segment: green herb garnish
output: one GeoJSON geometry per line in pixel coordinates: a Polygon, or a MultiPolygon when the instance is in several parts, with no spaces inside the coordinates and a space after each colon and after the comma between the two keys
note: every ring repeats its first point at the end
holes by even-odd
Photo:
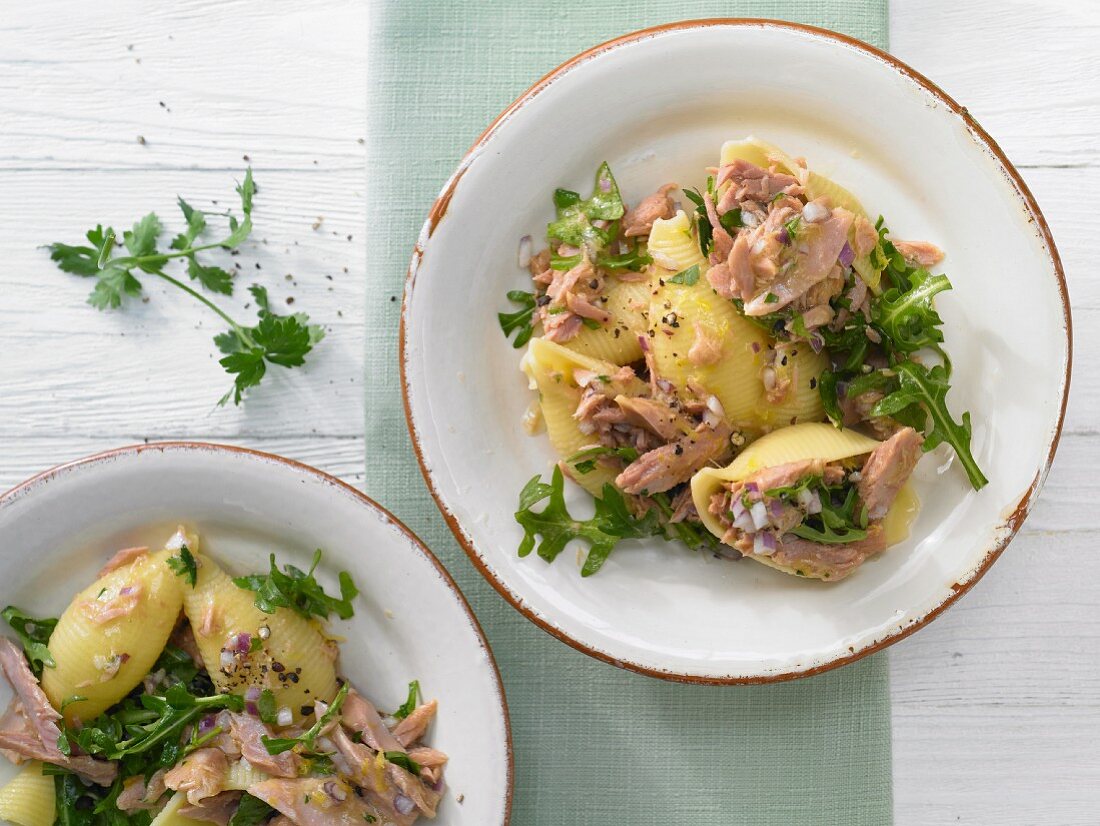
{"type": "Polygon", "coordinates": [[[290,608],[306,618],[315,616],[326,620],[333,612],[341,619],[349,619],[355,614],[351,602],[359,593],[347,571],[339,572],[340,598],[329,596],[315,578],[314,573],[322,556],[322,551],[317,549],[308,572],[304,572],[292,565],[286,564],[283,571],[279,571],[272,553],[269,559],[270,570],[267,575],[257,574],[236,578],[232,581],[240,588],[256,592],[255,606],[264,612],[272,615],[280,608],[290,608]]]}
{"type": "Polygon", "coordinates": [[[697,264],[677,273],[666,280],[666,283],[673,283],[688,286],[693,286],[699,281],[700,275],[700,270],[697,264]]]}
{"type": "Polygon", "coordinates": [[[292,749],[296,746],[301,745],[307,749],[312,749],[315,740],[330,722],[336,718],[348,693],[350,684],[345,682],[340,688],[331,704],[313,726],[299,737],[291,738],[270,738],[265,735],[261,739],[269,754],[275,755],[292,749]]]}
{"type": "Polygon", "coordinates": [[[227,826],[259,826],[259,824],[266,823],[270,816],[275,810],[265,802],[245,792],[241,798],[237,809],[229,821],[227,826]]]}
{"type": "Polygon", "coordinates": [[[166,561],[170,569],[180,576],[184,577],[190,584],[193,589],[196,585],[197,579],[197,564],[194,557],[186,545],[181,545],[178,555],[169,557],[166,561]]]}
{"type": "Polygon", "coordinates": [[[611,447],[601,446],[594,446],[578,451],[565,459],[566,463],[570,465],[580,474],[585,475],[595,469],[599,456],[616,456],[628,464],[636,460],[639,454],[637,450],[630,446],[611,447]]]}
{"type": "Polygon", "coordinates": [[[511,313],[498,313],[498,320],[506,338],[514,331],[518,332],[512,344],[517,349],[524,346],[530,340],[533,330],[533,317],[536,307],[536,299],[532,293],[519,290],[514,290],[507,293],[507,298],[514,303],[520,305],[520,309],[511,313]]]}
{"type": "Polygon", "coordinates": [[[35,618],[21,612],[18,608],[8,605],[0,614],[18,636],[34,676],[40,676],[44,667],[55,668],[56,664],[47,646],[50,637],[58,622],[57,618],[35,618]]]}
{"type": "Polygon", "coordinates": [[[419,681],[414,680],[409,683],[407,697],[404,703],[394,712],[393,716],[397,719],[404,719],[416,708],[420,691],[419,681]]]}
{"type": "Polygon", "coordinates": [[[386,751],[384,754],[385,759],[389,762],[400,767],[414,775],[419,775],[421,769],[420,765],[410,758],[407,753],[398,751],[386,751]]]}
{"type": "Polygon", "coordinates": [[[618,232],[618,227],[614,226],[614,234],[608,231],[612,228],[601,230],[593,225],[593,220],[616,221],[625,215],[625,208],[617,185],[608,164],[603,162],[596,173],[592,194],[589,199],[583,201],[577,193],[567,190],[557,190],[554,195],[554,202],[557,209],[557,219],[549,224],[547,230],[548,237],[578,247],[587,246],[593,251],[604,248],[618,232]]]}
{"type": "Polygon", "coordinates": [[[178,204],[188,228],[173,238],[166,250],[157,245],[164,228],[156,213],[149,213],[121,235],[125,254],[115,256],[117,237],[114,228],[99,225],[85,234],[89,245],[50,244],[50,257],[64,272],[97,279],[88,303],[101,310],[121,308],[127,300],[140,296],[144,288],[137,274],[150,274],[190,295],[229,324],[229,331],[215,337],[217,348],[226,355],[218,362],[234,379],[234,387],[219,400],[220,406],[232,398],[239,405],[246,390],[259,384],[269,363],[289,368],[302,365],[307,354],[324,336],[324,328],[311,324],[304,313],[282,316],[273,313],[254,288],[253,293],[260,305],[259,322],[254,326],[240,325],[203,294],[164,270],[174,258],[186,261],[187,277],[208,292],[228,296],[234,293],[233,273],[217,266],[200,262],[198,254],[212,249],[237,250],[253,231],[251,214],[256,190],[250,168],[236,190],[240,198],[242,219],[227,212],[228,232],[221,240],[209,243],[197,243],[207,229],[207,216],[217,214],[196,209],[179,197],[178,204]]]}

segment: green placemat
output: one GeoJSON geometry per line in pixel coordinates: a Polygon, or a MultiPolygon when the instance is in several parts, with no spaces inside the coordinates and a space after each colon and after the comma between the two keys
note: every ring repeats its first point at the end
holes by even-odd
{"type": "Polygon", "coordinates": [[[411,249],[429,206],[465,151],[491,119],[537,78],[577,52],[622,33],[674,20],[722,16],[775,17],[825,26],[885,47],[887,34],[887,0],[744,0],[714,4],[693,0],[606,0],[599,2],[517,0],[395,1],[376,4],[370,39],[368,203],[370,247],[367,298],[366,490],[415,530],[450,569],[482,622],[502,672],[511,711],[516,761],[514,826],[777,824],[827,826],[881,825],[892,822],[889,684],[886,658],[882,654],[819,677],[781,685],[741,688],[684,686],[638,676],[589,659],[544,634],[504,602],[478,574],[450,534],[426,490],[412,453],[401,407],[397,363],[399,301],[411,249]]]}

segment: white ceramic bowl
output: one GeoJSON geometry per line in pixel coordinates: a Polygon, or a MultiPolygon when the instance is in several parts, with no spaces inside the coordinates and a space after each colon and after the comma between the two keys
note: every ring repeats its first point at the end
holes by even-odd
{"type": "Polygon", "coordinates": [[[883,52],[830,32],[767,21],[695,21],[631,34],[580,55],[542,79],[502,114],[468,153],[433,208],[414,254],[406,289],[402,363],[409,424],[426,479],[457,537],[481,571],[514,606],[550,633],[595,657],[647,674],[699,682],[761,682],[802,676],[851,661],[906,635],[928,621],[976,581],[1004,548],[1039,493],[1058,439],[1069,381],[1070,321],[1064,277],[1046,225],[1027,187],[992,140],[962,108],[920,75],[883,52]],[[552,564],[515,555],[521,532],[513,518],[519,489],[533,474],[548,471],[554,458],[545,439],[526,436],[519,421],[531,397],[517,368],[519,356],[495,324],[506,290],[530,286],[516,264],[517,239],[526,234],[542,239],[557,185],[586,192],[598,162],[609,160],[626,199],[633,203],[666,181],[700,183],[723,141],[752,134],[777,145],[852,190],[873,213],[883,213],[896,237],[932,240],[948,253],[943,265],[955,288],[938,300],[955,369],[950,407],[973,413],[973,452],[992,482],[976,494],[942,447],[923,460],[914,478],[923,506],[910,539],[835,584],[799,580],[756,565],[715,560],[658,540],[617,548],[599,575],[582,580],[569,551],[552,564]]]}
{"type": "MultiPolygon", "coordinates": [[[[317,470],[277,456],[218,445],[167,443],[125,448],[53,469],[0,496],[0,604],[15,604],[33,615],[55,615],[87,584],[115,549],[134,545],[163,543],[179,521],[199,530],[204,548],[236,573],[266,570],[268,553],[307,569],[314,549],[324,549],[321,577],[334,585],[335,571],[348,570],[361,591],[353,620],[334,622],[333,628],[349,640],[341,646],[341,671],[382,707],[395,707],[403,700],[409,679],[419,679],[426,695],[440,700],[438,716],[429,735],[430,744],[448,753],[447,792],[435,823],[451,826],[481,826],[507,823],[511,797],[512,759],[507,709],[495,662],[474,616],[449,575],[429,551],[394,517],[353,488],[317,470]]],[[[2,683],[0,704],[7,706],[11,690],[2,683]]],[[[0,761],[4,779],[13,772],[7,761],[0,761]]]]}

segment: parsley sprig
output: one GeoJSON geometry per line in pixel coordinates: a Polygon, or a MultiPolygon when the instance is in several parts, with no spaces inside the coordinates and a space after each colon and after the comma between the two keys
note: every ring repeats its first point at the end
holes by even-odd
{"type": "Polygon", "coordinates": [[[255,574],[236,578],[232,581],[240,588],[256,592],[255,604],[263,613],[274,614],[279,607],[292,609],[307,619],[315,616],[326,620],[333,612],[342,619],[350,619],[354,614],[352,602],[359,592],[348,571],[340,571],[338,577],[340,592],[339,598],[328,595],[313,575],[323,555],[319,548],[314,555],[308,573],[288,563],[281,572],[277,567],[274,554],[270,554],[269,563],[270,568],[267,574],[255,574]]]}
{"type": "Polygon", "coordinates": [[[197,563],[192,553],[186,545],[181,545],[178,554],[170,557],[166,561],[168,566],[173,572],[182,577],[189,583],[192,588],[195,588],[197,581],[197,563]]]}
{"type": "Polygon", "coordinates": [[[581,540],[589,544],[589,551],[580,573],[584,578],[596,573],[602,566],[615,546],[624,539],[645,537],[661,533],[659,513],[651,508],[641,517],[635,516],[628,507],[622,493],[609,483],[604,485],[602,497],[595,497],[595,515],[587,520],[576,520],[568,511],[564,498],[564,478],[560,468],[555,467],[550,484],[543,483],[539,476],[532,477],[520,493],[518,510],[514,517],[526,532],[517,552],[522,558],[535,550],[546,562],[552,562],[571,540],[581,540]],[[543,500],[548,500],[541,512],[532,509],[543,500]]]}
{"type": "Polygon", "coordinates": [[[233,387],[218,402],[222,406],[231,399],[239,405],[248,389],[261,383],[268,363],[290,368],[303,365],[305,357],[324,336],[324,330],[302,313],[285,316],[272,313],[263,288],[253,286],[252,293],[259,306],[258,323],[250,326],[238,323],[200,291],[164,270],[176,258],[186,263],[186,276],[205,291],[229,297],[235,291],[232,272],[201,260],[198,254],[213,250],[237,250],[252,232],[253,199],[257,190],[249,168],[242,183],[235,187],[241,203],[241,219],[229,211],[222,213],[202,211],[177,198],[187,229],[173,237],[165,250],[158,245],[164,229],[160,218],[151,211],[122,234],[121,248],[114,228],[100,224],[86,233],[87,245],[71,245],[59,242],[49,245],[50,257],[63,272],[96,279],[87,303],[101,310],[121,308],[127,300],[139,297],[144,289],[138,274],[150,274],[178,288],[218,315],[229,327],[229,331],[214,338],[218,348],[225,356],[218,362],[234,379],[233,387]],[[229,230],[220,240],[200,244],[200,239],[209,231],[207,216],[225,216],[229,230]]]}
{"type": "Polygon", "coordinates": [[[519,309],[510,313],[498,313],[498,321],[506,337],[510,336],[513,331],[518,331],[513,342],[513,346],[518,349],[524,346],[532,336],[533,330],[533,318],[536,306],[536,300],[533,293],[520,290],[514,290],[507,293],[507,298],[512,302],[519,305],[519,309]]]}

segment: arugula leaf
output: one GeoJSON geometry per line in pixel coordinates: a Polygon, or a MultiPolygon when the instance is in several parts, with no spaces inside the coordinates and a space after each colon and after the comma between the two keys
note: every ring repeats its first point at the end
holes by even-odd
{"type": "Polygon", "coordinates": [[[825,370],[818,376],[818,389],[824,410],[831,422],[838,428],[843,427],[843,412],[840,406],[838,392],[838,378],[837,373],[831,370],[825,370]]]}
{"type": "Polygon", "coordinates": [[[573,246],[588,246],[592,251],[603,249],[614,235],[609,232],[595,227],[592,222],[597,220],[616,221],[625,215],[625,208],[616,182],[608,164],[604,161],[597,170],[592,194],[588,200],[573,199],[577,194],[567,190],[555,190],[554,200],[557,211],[557,219],[548,225],[547,234],[549,238],[556,239],[573,246]]]}
{"type": "Polygon", "coordinates": [[[936,365],[930,369],[916,362],[907,361],[896,364],[893,368],[898,375],[899,389],[881,400],[872,410],[872,415],[891,415],[906,408],[915,403],[920,404],[927,413],[932,426],[926,433],[923,448],[927,453],[943,442],[949,444],[955,451],[974,489],[979,490],[989,482],[978,466],[971,452],[971,424],[969,412],[964,413],[960,423],[953,419],[947,407],[946,396],[949,389],[948,372],[944,366],[936,365]]]}
{"type": "Polygon", "coordinates": [[[927,269],[913,269],[909,275],[909,289],[891,288],[871,302],[872,320],[884,336],[888,337],[891,348],[898,353],[911,353],[926,348],[940,349],[939,345],[943,342],[942,320],[935,309],[933,300],[938,293],[951,289],[951,284],[945,275],[932,275],[927,269]]]}
{"type": "Polygon", "coordinates": [[[264,735],[261,739],[269,754],[276,755],[302,745],[307,748],[312,748],[315,740],[331,721],[336,718],[349,690],[349,683],[345,682],[341,686],[333,701],[314,725],[300,736],[292,738],[272,738],[264,735]]]}
{"type": "Polygon", "coordinates": [[[184,577],[190,584],[192,588],[195,588],[197,580],[197,564],[194,557],[186,545],[181,545],[178,555],[172,556],[166,560],[168,567],[178,575],[184,577]]]}
{"type": "MultiPolygon", "coordinates": [[[[618,255],[609,255],[603,252],[597,252],[594,262],[597,268],[608,270],[627,270],[637,272],[641,271],[653,261],[652,257],[648,255],[643,245],[636,242],[631,249],[618,255]]],[[[552,252],[550,259],[550,268],[555,270],[566,271],[580,264],[584,254],[578,253],[568,256],[562,256],[552,252]]]]}
{"type": "Polygon", "coordinates": [[[338,576],[341,598],[329,596],[313,576],[323,552],[319,549],[315,552],[309,572],[304,572],[290,564],[285,565],[283,571],[279,571],[272,553],[269,559],[270,569],[267,575],[257,574],[235,578],[234,583],[241,589],[255,591],[255,606],[265,613],[272,614],[280,607],[292,609],[307,619],[314,616],[326,619],[334,612],[342,619],[349,619],[355,614],[351,602],[359,593],[347,571],[341,571],[338,576]]]}
{"type": "Polygon", "coordinates": [[[641,517],[634,516],[630,511],[622,494],[610,482],[604,485],[602,496],[595,498],[595,515],[589,520],[576,520],[570,515],[564,500],[564,478],[560,467],[555,467],[550,485],[543,483],[537,475],[531,479],[520,493],[519,508],[515,515],[516,521],[524,528],[525,534],[518,549],[519,556],[524,557],[537,548],[538,556],[551,563],[571,540],[578,539],[588,543],[589,551],[581,571],[583,577],[591,576],[600,569],[615,546],[623,539],[649,536],[660,530],[657,510],[650,509],[641,517]],[[549,500],[541,512],[532,511],[533,505],[549,500]]]}
{"type": "Polygon", "coordinates": [[[402,768],[414,775],[419,775],[421,769],[420,765],[410,758],[407,753],[399,751],[385,751],[384,756],[387,761],[402,768]]]}
{"type": "Polygon", "coordinates": [[[518,349],[524,346],[530,339],[533,331],[533,317],[536,306],[535,296],[531,293],[518,290],[514,290],[507,293],[508,300],[520,305],[520,309],[512,313],[498,313],[498,321],[506,337],[510,336],[513,331],[519,331],[513,342],[513,347],[518,349]]]}
{"type": "Polygon", "coordinates": [[[228,822],[228,826],[257,826],[265,822],[275,810],[265,802],[245,792],[242,797],[236,811],[228,822]]]}
{"type": "Polygon", "coordinates": [[[174,236],[165,251],[158,246],[164,228],[157,214],[149,212],[121,236],[125,254],[115,256],[115,231],[100,224],[85,234],[90,245],[49,244],[50,257],[62,271],[97,280],[87,302],[100,310],[121,308],[127,299],[141,295],[144,286],[137,276],[144,273],[161,279],[194,298],[229,324],[231,330],[215,337],[215,345],[226,357],[218,362],[234,379],[234,386],[218,401],[221,406],[231,400],[240,405],[247,389],[261,383],[269,363],[290,368],[303,365],[306,355],[324,338],[324,328],[310,323],[307,315],[300,313],[284,316],[272,313],[264,291],[256,326],[240,325],[203,294],[164,270],[176,258],[186,263],[187,277],[209,292],[228,296],[234,293],[233,272],[198,259],[197,254],[210,249],[236,249],[252,234],[252,212],[256,186],[249,168],[242,182],[236,186],[244,219],[225,213],[230,232],[220,240],[200,245],[199,238],[208,231],[207,215],[218,214],[199,211],[180,196],[176,200],[188,228],[174,236]]]}
{"type": "Polygon", "coordinates": [[[58,622],[57,618],[35,618],[23,613],[16,607],[9,605],[0,614],[15,632],[21,643],[33,673],[39,677],[44,667],[55,668],[56,664],[47,646],[50,637],[58,622]]]}
{"type": "Polygon", "coordinates": [[[188,653],[182,649],[169,644],[165,646],[160,656],[151,670],[151,674],[163,670],[171,683],[178,683],[189,686],[199,673],[200,670],[188,653]]]}
{"type": "Polygon", "coordinates": [[[666,279],[666,283],[673,283],[688,286],[693,286],[699,281],[700,273],[699,267],[697,264],[677,273],[670,278],[666,279]]]}
{"type": "MultiPolygon", "coordinates": [[[[695,206],[696,223],[698,232],[700,250],[704,256],[709,255],[713,242],[713,229],[706,209],[704,197],[695,189],[684,189],[683,193],[695,206]]],[[[712,177],[708,182],[708,191],[713,185],[712,177]]],[[[740,213],[738,209],[738,220],[740,220],[740,213]]]]}
{"type": "Polygon", "coordinates": [[[404,719],[416,708],[420,691],[419,681],[414,680],[409,683],[407,697],[404,703],[394,712],[393,716],[398,719],[404,719]]]}

